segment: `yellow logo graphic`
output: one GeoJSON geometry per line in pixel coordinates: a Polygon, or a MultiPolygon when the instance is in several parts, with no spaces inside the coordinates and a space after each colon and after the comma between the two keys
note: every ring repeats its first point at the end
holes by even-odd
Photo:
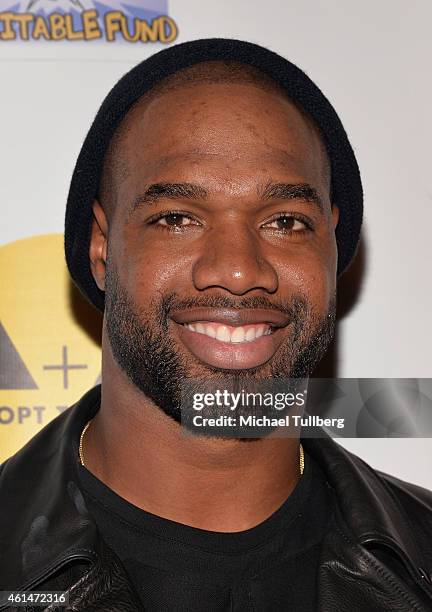
{"type": "Polygon", "coordinates": [[[145,43],[149,42],[170,43],[178,37],[178,29],[174,20],[167,15],[167,0],[129,0],[124,4],[115,0],[110,0],[100,3],[95,0],[17,0],[0,0],[0,41],[96,41],[145,43]]]}
{"type": "Polygon", "coordinates": [[[82,394],[98,382],[100,373],[100,339],[101,317],[91,306],[87,304],[70,282],[63,254],[63,234],[50,234],[16,241],[0,248],[0,273],[2,280],[2,299],[0,303],[0,463],[19,449],[41,428],[53,418],[78,400],[82,394]]]}

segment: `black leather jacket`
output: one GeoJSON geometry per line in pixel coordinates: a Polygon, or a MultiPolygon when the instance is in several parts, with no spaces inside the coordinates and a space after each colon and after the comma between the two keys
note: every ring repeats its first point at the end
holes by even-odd
{"type": "MultiPolygon", "coordinates": [[[[78,439],[83,426],[100,408],[100,387],[90,390],[74,407],[52,421],[21,450],[0,467],[0,590],[66,590],[69,595],[69,605],[66,610],[76,611],[125,612],[143,610],[116,554],[100,538],[94,522],[87,512],[82,495],[77,485],[78,439]]],[[[303,439],[303,446],[318,461],[335,493],[337,508],[323,543],[317,580],[318,608],[321,612],[373,612],[395,610],[401,612],[432,611],[432,493],[373,470],[359,458],[345,450],[329,438],[303,439]]],[[[0,606],[0,610],[13,610],[8,603],[0,606]]]]}

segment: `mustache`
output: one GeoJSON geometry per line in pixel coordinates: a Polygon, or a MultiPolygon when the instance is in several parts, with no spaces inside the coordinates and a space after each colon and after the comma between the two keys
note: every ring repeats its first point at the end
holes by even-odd
{"type": "Polygon", "coordinates": [[[176,293],[172,293],[167,296],[164,296],[160,304],[160,312],[162,320],[167,320],[170,316],[172,312],[194,308],[207,308],[260,309],[276,310],[292,318],[301,311],[307,309],[308,302],[303,295],[297,294],[291,298],[290,302],[283,300],[270,300],[263,296],[251,296],[238,299],[234,299],[229,296],[217,295],[210,295],[199,297],[180,298],[176,293]]]}

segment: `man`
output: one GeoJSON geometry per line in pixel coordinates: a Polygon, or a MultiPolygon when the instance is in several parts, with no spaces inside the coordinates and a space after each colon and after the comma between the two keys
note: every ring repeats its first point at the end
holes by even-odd
{"type": "Polygon", "coordinates": [[[334,330],[336,281],[354,256],[361,225],[362,191],[356,161],[338,117],[322,93],[298,68],[268,50],[241,41],[205,40],[178,45],[149,58],[125,76],[106,98],[84,143],[71,184],[66,221],[65,253],[73,279],[92,303],[104,311],[102,385],[88,392],[73,408],[50,423],[28,445],[3,465],[0,478],[1,589],[66,591],[69,610],[375,610],[432,610],[432,497],[427,491],[377,472],[331,440],[278,436],[273,429],[259,437],[188,435],[182,423],[182,385],[187,382],[254,384],[271,380],[308,378],[325,352],[334,330]]]}

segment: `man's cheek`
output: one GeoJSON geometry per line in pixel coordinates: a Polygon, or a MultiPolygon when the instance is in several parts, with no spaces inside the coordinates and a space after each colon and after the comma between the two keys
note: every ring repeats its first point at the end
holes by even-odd
{"type": "Polygon", "coordinates": [[[305,283],[305,288],[311,302],[317,310],[322,311],[327,309],[329,303],[333,297],[335,292],[335,282],[328,270],[323,270],[308,277],[305,283]]]}
{"type": "Polygon", "coordinates": [[[174,291],[179,291],[183,287],[185,290],[190,289],[192,282],[192,263],[188,261],[187,257],[173,259],[165,257],[163,252],[158,254],[149,252],[146,248],[140,252],[136,253],[125,261],[123,267],[126,273],[126,281],[128,286],[134,293],[139,292],[144,292],[149,295],[157,293],[164,294],[174,291]]]}
{"type": "Polygon", "coordinates": [[[280,276],[280,289],[288,301],[294,296],[302,296],[306,301],[310,310],[316,315],[322,315],[327,312],[335,293],[335,279],[330,268],[323,265],[323,262],[318,259],[314,261],[311,260],[308,266],[302,265],[285,267],[280,276]]]}

